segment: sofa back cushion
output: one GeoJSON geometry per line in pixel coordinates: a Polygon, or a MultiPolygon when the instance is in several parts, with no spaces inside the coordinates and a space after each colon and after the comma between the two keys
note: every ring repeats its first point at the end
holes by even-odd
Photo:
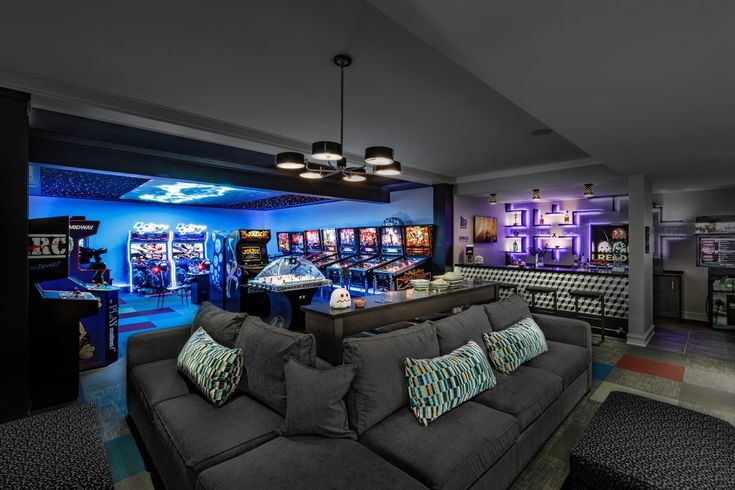
{"type": "Polygon", "coordinates": [[[431,358],[439,356],[439,347],[434,325],[429,322],[424,323],[389,333],[370,337],[344,339],[343,344],[343,359],[345,364],[351,364],[357,366],[357,373],[347,397],[348,414],[351,425],[360,436],[370,428],[400,408],[409,404],[405,378],[405,358],[431,358]]]}
{"type": "Polygon", "coordinates": [[[470,341],[474,341],[477,345],[483,346],[483,334],[493,331],[487,315],[483,306],[479,305],[473,305],[470,308],[459,313],[434,322],[436,329],[440,351],[441,355],[449,353],[466,344],[470,341]]]}
{"type": "Polygon", "coordinates": [[[201,327],[216,343],[230,348],[234,347],[243,322],[248,317],[248,313],[234,313],[226,311],[216,306],[210,302],[204,302],[200,305],[191,327],[192,334],[201,327]]]}
{"type": "Polygon", "coordinates": [[[248,316],[244,322],[238,336],[236,346],[242,349],[245,368],[239,388],[250,395],[266,404],[281,415],[286,416],[287,396],[284,368],[284,361],[287,356],[309,367],[316,366],[316,347],[313,335],[294,332],[285,329],[271,327],[256,316],[248,316]]]}
{"type": "Polygon", "coordinates": [[[490,323],[494,331],[502,330],[514,324],[518,321],[527,317],[531,317],[531,313],[523,297],[517,294],[512,294],[507,298],[498,302],[490,303],[484,305],[485,310],[490,323]]]}

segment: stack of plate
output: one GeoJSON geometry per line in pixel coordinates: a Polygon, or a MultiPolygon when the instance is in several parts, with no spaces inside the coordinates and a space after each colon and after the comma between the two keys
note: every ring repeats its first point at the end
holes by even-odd
{"type": "Polygon", "coordinates": [[[413,288],[418,291],[422,291],[428,290],[430,283],[430,281],[425,279],[415,279],[410,281],[413,288]]]}
{"type": "Polygon", "coordinates": [[[450,284],[447,281],[439,279],[441,280],[435,280],[431,282],[431,288],[435,289],[439,291],[444,291],[449,288],[450,284]]]}
{"type": "Polygon", "coordinates": [[[443,280],[449,284],[449,287],[454,288],[458,287],[462,284],[464,280],[464,276],[460,274],[452,272],[448,272],[443,276],[443,280]]]}

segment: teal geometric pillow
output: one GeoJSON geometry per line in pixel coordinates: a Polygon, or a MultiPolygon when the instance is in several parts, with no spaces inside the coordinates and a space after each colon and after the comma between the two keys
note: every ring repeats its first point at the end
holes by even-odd
{"type": "Polygon", "coordinates": [[[482,392],[495,386],[496,380],[483,350],[476,342],[471,342],[443,356],[431,359],[405,359],[405,373],[407,380],[409,398],[412,411],[420,423],[425,426],[442,415],[482,392]]]}
{"type": "Polygon", "coordinates": [[[241,349],[227,348],[217,343],[205,332],[203,328],[199,328],[189,339],[178,356],[177,364],[180,371],[195,384],[202,394],[213,404],[217,407],[222,406],[236,388],[242,375],[243,365],[243,358],[241,349]]]}
{"type": "Polygon", "coordinates": [[[509,374],[516,370],[521,364],[547,351],[548,349],[544,334],[532,318],[528,317],[520,320],[512,326],[500,331],[482,334],[486,345],[489,358],[496,369],[505,374],[509,374]]]}

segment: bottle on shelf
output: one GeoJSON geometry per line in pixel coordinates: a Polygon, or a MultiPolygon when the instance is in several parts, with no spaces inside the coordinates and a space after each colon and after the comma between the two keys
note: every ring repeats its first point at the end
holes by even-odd
{"type": "Polygon", "coordinates": [[[544,219],[543,214],[540,214],[539,221],[539,225],[544,225],[544,219]]]}
{"type": "Polygon", "coordinates": [[[518,252],[518,244],[516,240],[513,240],[512,244],[512,248],[513,252],[518,252]]]}
{"type": "Polygon", "coordinates": [[[518,226],[518,213],[514,213],[513,227],[514,226],[518,226]]]}
{"type": "Polygon", "coordinates": [[[567,209],[565,212],[564,219],[564,223],[567,223],[567,225],[570,221],[569,211],[567,209]]]}

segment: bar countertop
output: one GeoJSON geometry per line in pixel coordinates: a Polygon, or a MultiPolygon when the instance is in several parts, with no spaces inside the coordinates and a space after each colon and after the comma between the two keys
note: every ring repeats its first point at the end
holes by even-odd
{"type": "Polygon", "coordinates": [[[414,303],[430,300],[439,296],[451,296],[460,293],[464,293],[470,290],[475,290],[494,287],[497,282],[489,281],[484,281],[477,283],[471,280],[466,280],[457,288],[451,288],[444,291],[430,290],[425,293],[420,293],[413,289],[387,292],[380,295],[373,295],[363,298],[367,301],[363,308],[357,308],[354,304],[355,297],[352,301],[353,303],[349,308],[337,309],[331,309],[328,303],[322,303],[306,305],[301,307],[302,310],[334,318],[351,316],[369,310],[376,310],[398,304],[411,302],[414,303]]]}
{"type": "Polygon", "coordinates": [[[537,267],[529,266],[522,268],[515,266],[506,265],[504,266],[486,265],[464,264],[455,264],[455,267],[494,269],[503,269],[519,271],[536,272],[550,272],[576,274],[587,274],[611,276],[627,277],[628,273],[613,272],[607,267],[595,267],[588,269],[558,266],[549,266],[537,267]]]}

